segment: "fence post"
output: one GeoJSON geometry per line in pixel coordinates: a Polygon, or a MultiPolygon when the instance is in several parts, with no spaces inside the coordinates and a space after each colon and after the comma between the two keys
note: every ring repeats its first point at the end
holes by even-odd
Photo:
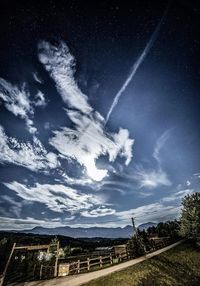
{"type": "Polygon", "coordinates": [[[87,258],[87,268],[89,272],[90,269],[90,258],[87,258]]]}
{"type": "Polygon", "coordinates": [[[7,270],[12,257],[14,251],[16,246],[16,243],[14,243],[8,259],[4,270],[1,277],[0,278],[0,285],[2,286],[4,281],[4,279],[6,275],[7,270]]]}
{"type": "Polygon", "coordinates": [[[119,253],[119,260],[121,263],[121,253],[119,253]]]}
{"type": "Polygon", "coordinates": [[[56,255],[55,260],[54,276],[55,278],[57,276],[58,268],[58,264],[59,250],[59,240],[57,243],[56,255]]]}
{"type": "Polygon", "coordinates": [[[40,279],[42,279],[42,273],[43,265],[41,263],[40,270],[40,279]]]}
{"type": "Polygon", "coordinates": [[[100,256],[100,268],[102,268],[102,256],[100,256]]]}
{"type": "Polygon", "coordinates": [[[80,260],[78,260],[77,265],[77,272],[80,273],[80,260]]]}
{"type": "Polygon", "coordinates": [[[110,252],[110,263],[112,266],[113,263],[112,254],[110,252]]]}

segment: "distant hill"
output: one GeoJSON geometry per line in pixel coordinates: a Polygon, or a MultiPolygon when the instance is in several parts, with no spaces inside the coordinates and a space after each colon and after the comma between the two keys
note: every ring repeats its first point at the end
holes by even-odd
{"type": "Polygon", "coordinates": [[[144,230],[143,229],[145,230],[149,228],[150,227],[157,226],[157,223],[149,222],[142,224],[138,226],[139,231],[140,230],[144,230]]]}
{"type": "MultiPolygon", "coordinates": [[[[67,226],[61,227],[51,228],[39,227],[39,226],[29,230],[25,230],[19,232],[23,233],[39,234],[48,235],[59,235],[72,237],[77,238],[81,238],[85,237],[90,238],[96,237],[109,238],[127,238],[131,236],[133,232],[132,225],[128,225],[124,227],[108,228],[110,227],[92,227],[88,228],[78,227],[75,228],[67,226]]],[[[151,222],[147,222],[149,223],[142,224],[137,227],[141,230],[146,229],[151,226],[156,226],[156,224],[151,222]]]]}

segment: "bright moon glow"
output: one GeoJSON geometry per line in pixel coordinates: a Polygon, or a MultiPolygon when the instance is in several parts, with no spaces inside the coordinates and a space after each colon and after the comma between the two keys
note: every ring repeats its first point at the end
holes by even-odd
{"type": "Polygon", "coordinates": [[[86,167],[88,176],[95,181],[100,181],[106,176],[108,171],[103,169],[98,169],[96,168],[94,159],[91,157],[85,157],[84,159],[84,163],[86,167]]]}

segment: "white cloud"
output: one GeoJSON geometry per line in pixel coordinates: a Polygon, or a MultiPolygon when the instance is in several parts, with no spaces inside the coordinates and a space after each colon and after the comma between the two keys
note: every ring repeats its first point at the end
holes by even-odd
{"type": "Polygon", "coordinates": [[[4,103],[6,108],[12,113],[16,116],[18,116],[24,120],[26,124],[26,126],[28,130],[31,134],[35,134],[37,130],[32,119],[34,115],[34,107],[37,106],[43,106],[43,108],[46,104],[44,96],[41,91],[38,91],[38,92],[35,97],[35,100],[31,101],[29,92],[26,88],[25,84],[24,83],[20,89],[17,85],[13,85],[5,80],[1,78],[0,79],[0,98],[4,103]]]}
{"type": "Polygon", "coordinates": [[[34,105],[38,107],[45,107],[47,104],[44,94],[40,91],[38,91],[38,92],[35,96],[35,98],[34,105]]]}
{"type": "Polygon", "coordinates": [[[54,137],[50,139],[49,143],[53,146],[63,155],[67,158],[73,159],[77,161],[86,168],[87,173],[94,181],[101,181],[107,174],[107,169],[98,169],[96,166],[96,160],[102,155],[108,155],[110,163],[114,161],[118,155],[125,158],[125,164],[127,165],[131,162],[133,140],[129,138],[129,132],[125,129],[120,129],[118,133],[114,134],[110,134],[104,130],[105,119],[97,112],[95,112],[88,102],[88,99],[86,95],[82,93],[74,79],[75,67],[74,59],[65,43],[61,42],[58,47],[52,45],[46,42],[41,42],[38,47],[39,49],[39,59],[55,82],[57,89],[65,103],[70,107],[77,110],[66,110],[67,114],[74,125],[74,129],[66,127],[64,127],[57,131],[54,131],[54,137]]]}
{"type": "Polygon", "coordinates": [[[44,147],[39,140],[35,136],[33,144],[29,142],[20,142],[16,139],[12,137],[8,137],[3,130],[2,126],[0,126],[0,163],[10,163],[22,166],[27,168],[33,171],[43,170],[47,170],[52,168],[56,168],[58,165],[57,157],[54,153],[50,152],[48,153],[44,147]]]}
{"type": "Polygon", "coordinates": [[[126,164],[130,163],[132,156],[132,146],[134,141],[131,139],[129,139],[129,134],[127,130],[120,129],[118,134],[110,134],[104,131],[102,121],[99,114],[95,113],[93,117],[84,115],[77,111],[70,111],[72,110],[66,112],[75,126],[75,129],[64,127],[58,131],[54,131],[54,137],[49,140],[50,144],[56,148],[59,152],[67,158],[76,159],[80,164],[86,168],[88,174],[93,180],[97,181],[101,181],[107,174],[107,169],[98,169],[95,164],[100,155],[109,155],[109,161],[111,162],[115,161],[117,155],[121,156],[126,158],[126,164]]]}
{"type": "Polygon", "coordinates": [[[186,182],[187,187],[188,186],[192,185],[191,184],[191,183],[188,179],[186,182]]]}
{"type": "Polygon", "coordinates": [[[173,201],[180,200],[187,195],[189,195],[193,193],[195,191],[192,189],[185,189],[181,190],[169,196],[163,198],[162,201],[164,202],[168,202],[173,201]]]}
{"type": "Polygon", "coordinates": [[[39,59],[55,82],[57,89],[61,95],[64,102],[68,104],[69,106],[77,109],[84,113],[89,113],[93,110],[87,101],[87,96],[82,93],[78,87],[74,79],[74,72],[75,72],[74,68],[75,62],[74,57],[70,53],[68,48],[64,42],[61,42],[58,47],[54,46],[47,42],[43,41],[38,45],[39,53],[39,59]]]}
{"type": "Polygon", "coordinates": [[[154,150],[153,155],[157,162],[157,167],[153,169],[146,169],[142,166],[140,165],[136,167],[136,171],[133,176],[139,184],[140,189],[141,188],[146,188],[151,189],[155,188],[159,186],[170,186],[173,184],[172,183],[168,177],[167,173],[163,170],[161,159],[160,152],[163,147],[168,139],[171,131],[171,129],[169,129],[163,133],[158,139],[156,142],[154,150]]]}
{"type": "MultiPolygon", "coordinates": [[[[65,173],[62,174],[62,180],[63,178],[65,182],[70,185],[75,185],[88,186],[92,187],[90,186],[93,185],[94,182],[89,178],[84,178],[86,177],[80,178],[81,177],[77,178],[74,178],[70,177],[65,173]]],[[[96,187],[96,184],[95,185],[96,187]]]]}
{"type": "Polygon", "coordinates": [[[153,153],[153,157],[159,162],[157,163],[161,163],[160,154],[161,149],[163,148],[165,144],[169,137],[171,130],[172,129],[169,129],[167,130],[160,136],[156,142],[155,148],[153,153]]]}
{"type": "Polygon", "coordinates": [[[139,168],[138,166],[136,173],[135,171],[134,177],[137,181],[139,183],[139,187],[142,188],[147,188],[151,189],[155,188],[159,186],[171,186],[172,184],[167,175],[160,167],[158,170],[147,170],[140,166],[139,168]]]}
{"type": "Polygon", "coordinates": [[[108,208],[104,206],[100,206],[102,207],[98,207],[92,210],[88,210],[81,212],[81,215],[85,217],[91,218],[98,217],[102,217],[115,214],[116,211],[114,209],[108,208]]]}
{"type": "Polygon", "coordinates": [[[37,72],[35,72],[32,74],[34,79],[35,79],[35,81],[41,84],[43,83],[42,79],[40,78],[37,72]]]}
{"type": "Polygon", "coordinates": [[[25,120],[28,129],[30,133],[35,133],[36,129],[33,125],[33,121],[29,119],[29,116],[32,116],[34,113],[34,111],[30,101],[30,96],[29,92],[25,89],[25,85],[23,85],[21,89],[14,85],[13,85],[1,78],[0,79],[0,97],[4,102],[7,109],[16,116],[18,116],[25,120]]]}
{"type": "Polygon", "coordinates": [[[180,212],[180,207],[171,206],[167,206],[161,203],[156,202],[158,203],[153,203],[148,205],[144,205],[136,208],[135,209],[131,209],[124,211],[116,212],[115,215],[121,219],[126,220],[127,218],[127,222],[130,222],[132,216],[133,218],[134,216],[137,225],[143,223],[149,222],[149,221],[153,222],[157,222],[164,221],[177,218],[179,216],[180,212]]]}
{"type": "Polygon", "coordinates": [[[86,194],[82,192],[78,192],[78,191],[72,188],[59,184],[49,185],[51,184],[41,184],[37,183],[33,186],[27,186],[15,181],[10,183],[4,183],[5,186],[12,190],[16,192],[19,197],[27,201],[35,202],[44,204],[51,210],[55,212],[61,212],[59,213],[68,212],[72,214],[79,213],[83,210],[88,210],[96,205],[100,205],[104,203],[103,199],[99,196],[91,194],[86,194]]]}
{"type": "Polygon", "coordinates": [[[63,223],[59,221],[54,221],[46,219],[42,220],[34,219],[36,218],[27,217],[23,219],[10,217],[0,217],[0,229],[3,230],[18,230],[31,229],[37,226],[54,227],[58,227],[63,226],[63,223]]]}

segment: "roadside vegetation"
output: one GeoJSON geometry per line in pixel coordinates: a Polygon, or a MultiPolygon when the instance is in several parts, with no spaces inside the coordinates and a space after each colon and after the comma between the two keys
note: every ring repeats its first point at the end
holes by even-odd
{"type": "Polygon", "coordinates": [[[151,286],[149,285],[158,286],[179,286],[183,285],[200,286],[200,248],[192,241],[191,241],[178,246],[177,247],[148,260],[123,270],[104,277],[98,279],[84,285],[85,286],[100,286],[104,285],[109,286],[151,286]]]}

